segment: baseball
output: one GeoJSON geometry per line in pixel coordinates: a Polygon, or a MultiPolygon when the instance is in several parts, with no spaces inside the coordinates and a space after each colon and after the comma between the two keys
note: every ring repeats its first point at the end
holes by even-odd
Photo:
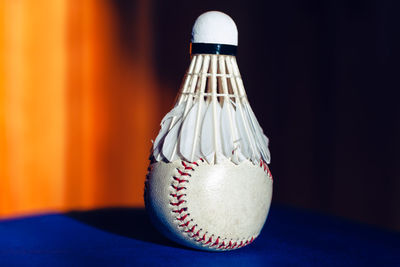
{"type": "Polygon", "coordinates": [[[214,251],[223,251],[237,249],[252,243],[259,234],[266,220],[272,197],[272,177],[266,163],[262,160],[256,165],[247,160],[237,165],[228,160],[218,164],[209,164],[201,158],[195,162],[190,163],[182,160],[178,160],[168,163],[161,161],[151,163],[145,186],[145,205],[153,224],[157,227],[160,232],[170,239],[183,245],[198,249],[214,251]]]}

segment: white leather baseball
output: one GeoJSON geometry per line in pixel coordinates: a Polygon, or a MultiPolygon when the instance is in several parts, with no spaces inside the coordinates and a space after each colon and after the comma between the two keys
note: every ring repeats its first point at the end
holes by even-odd
{"type": "Polygon", "coordinates": [[[258,236],[265,222],[270,206],[272,195],[272,177],[267,165],[262,160],[258,166],[247,160],[236,166],[229,159],[220,164],[210,165],[202,159],[192,163],[179,160],[169,163],[161,162],[155,162],[150,165],[146,182],[145,197],[146,208],[154,225],[168,238],[183,245],[199,249],[217,251],[230,250],[239,248],[249,244],[258,236]]]}

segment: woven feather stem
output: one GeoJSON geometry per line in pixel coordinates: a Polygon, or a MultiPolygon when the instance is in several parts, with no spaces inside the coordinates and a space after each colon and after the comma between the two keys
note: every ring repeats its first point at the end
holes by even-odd
{"type": "Polygon", "coordinates": [[[241,96],[246,96],[246,92],[245,91],[244,86],[240,73],[237,63],[236,58],[234,57],[229,58],[231,59],[233,68],[234,76],[233,78],[236,80],[238,86],[239,92],[241,96]]]}
{"type": "Polygon", "coordinates": [[[238,139],[238,135],[236,127],[234,127],[234,124],[232,119],[233,117],[230,106],[231,105],[230,101],[230,97],[228,96],[229,92],[227,80],[226,75],[226,56],[221,56],[219,59],[219,67],[221,75],[221,85],[224,96],[224,101],[223,106],[227,105],[226,112],[227,110],[229,121],[229,127],[232,134],[230,142],[233,144],[238,139]]]}
{"type": "MultiPolygon", "coordinates": [[[[203,111],[202,113],[203,105],[204,101],[203,98],[206,82],[203,78],[204,74],[201,78],[201,82],[202,84],[198,87],[198,91],[194,93],[198,96],[197,99],[198,103],[199,101],[196,119],[195,129],[193,139],[193,144],[189,162],[190,161],[194,161],[194,158],[198,143],[199,134],[202,121],[203,117],[203,111]]],[[[201,74],[208,71],[209,59],[207,56],[204,61],[203,69],[201,74]]]]}
{"type": "MultiPolygon", "coordinates": [[[[195,74],[191,82],[188,92],[189,93],[187,96],[186,101],[186,105],[183,116],[184,117],[186,116],[189,110],[192,106],[193,100],[193,94],[198,84],[197,79],[198,81],[199,75],[197,74],[195,74]]],[[[199,73],[200,69],[204,70],[203,56],[202,55],[198,55],[197,58],[197,60],[195,68],[195,72],[198,73],[199,73]]],[[[203,79],[201,76],[201,80],[203,79]]]]}
{"type": "Polygon", "coordinates": [[[193,72],[193,70],[196,64],[197,60],[198,57],[196,55],[191,62],[189,68],[188,72],[186,73],[184,83],[182,88],[181,93],[175,106],[176,106],[182,103],[184,100],[183,94],[188,94],[188,89],[189,87],[192,83],[192,77],[198,74],[195,73],[197,72],[193,72]]]}
{"type": "Polygon", "coordinates": [[[219,105],[218,100],[216,95],[217,93],[217,80],[216,76],[217,72],[217,55],[213,55],[212,57],[211,72],[212,73],[211,80],[212,99],[213,117],[213,124],[215,133],[214,134],[214,140],[215,158],[215,162],[218,162],[218,158],[220,153],[220,148],[219,144],[220,138],[220,134],[218,125],[219,121],[218,122],[219,117],[217,111],[217,105],[219,105]]]}
{"type": "Polygon", "coordinates": [[[208,55],[204,55],[204,61],[201,73],[202,74],[200,78],[200,84],[199,82],[198,87],[196,90],[199,94],[199,99],[202,97],[204,97],[204,93],[206,92],[207,80],[207,76],[204,74],[207,74],[208,71],[210,66],[210,56],[208,55]]]}
{"type": "Polygon", "coordinates": [[[220,76],[222,93],[224,94],[224,105],[225,105],[227,101],[229,104],[229,94],[227,82],[226,76],[225,61],[225,56],[220,56],[218,61],[219,65],[220,76]]]}

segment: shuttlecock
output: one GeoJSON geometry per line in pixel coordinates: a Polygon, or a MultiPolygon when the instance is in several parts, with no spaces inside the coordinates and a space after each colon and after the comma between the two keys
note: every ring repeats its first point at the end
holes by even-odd
{"type": "Polygon", "coordinates": [[[258,235],[267,217],[272,195],[272,177],[267,165],[270,161],[270,153],[268,147],[268,139],[264,134],[249,104],[235,56],[238,42],[238,35],[235,23],[228,15],[215,11],[203,13],[196,21],[192,30],[191,51],[192,60],[185,76],[174,107],[162,120],[161,129],[153,144],[150,167],[146,182],[145,203],[153,222],[161,232],[174,241],[195,248],[210,250],[229,250],[239,248],[252,242],[258,235]]]}

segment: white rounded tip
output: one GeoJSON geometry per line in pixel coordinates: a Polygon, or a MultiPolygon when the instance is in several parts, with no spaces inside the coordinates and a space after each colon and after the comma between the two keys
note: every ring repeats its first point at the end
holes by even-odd
{"type": "Polygon", "coordinates": [[[210,11],[204,13],[197,18],[193,27],[192,32],[192,43],[203,43],[224,44],[238,46],[238,33],[236,25],[232,18],[225,14],[221,12],[217,11],[210,11]]]}

